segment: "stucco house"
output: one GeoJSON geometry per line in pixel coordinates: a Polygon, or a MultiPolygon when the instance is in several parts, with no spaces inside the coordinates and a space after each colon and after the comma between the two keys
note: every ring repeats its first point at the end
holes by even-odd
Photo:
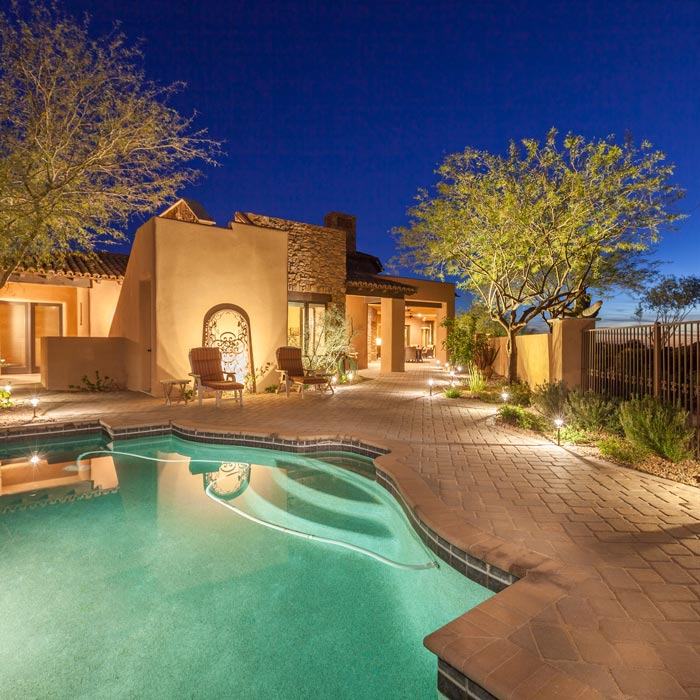
{"type": "Polygon", "coordinates": [[[343,309],[355,329],[352,341],[359,369],[378,359],[384,372],[403,371],[407,347],[426,348],[444,360],[442,319],[454,315],[455,288],[452,284],[383,275],[381,262],[374,256],[356,250],[356,217],[337,212],[327,213],[322,226],[238,211],[226,226],[218,226],[197,201],[182,199],[138,228],[129,256],[107,253],[68,256],[66,263],[55,268],[20,268],[0,291],[0,353],[7,361],[3,372],[40,372],[43,386],[55,390],[79,383],[81,376],[99,371],[130,389],[158,394],[161,380],[188,377],[188,349],[201,345],[220,345],[232,357],[236,374],[257,375],[257,390],[277,381],[274,365],[277,346],[299,343],[311,333],[326,308],[343,309]]]}

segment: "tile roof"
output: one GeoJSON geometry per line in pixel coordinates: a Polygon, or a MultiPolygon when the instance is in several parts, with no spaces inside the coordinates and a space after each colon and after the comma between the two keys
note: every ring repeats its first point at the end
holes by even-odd
{"type": "Polygon", "coordinates": [[[49,275],[63,275],[69,277],[83,277],[95,279],[123,279],[130,255],[101,251],[92,252],[72,252],[67,254],[61,259],[56,259],[46,262],[28,262],[18,267],[16,272],[28,272],[49,275]]]}

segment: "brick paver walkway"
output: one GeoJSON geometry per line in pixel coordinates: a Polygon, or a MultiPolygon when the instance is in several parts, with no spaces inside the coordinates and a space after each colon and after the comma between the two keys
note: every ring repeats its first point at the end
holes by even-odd
{"type": "Polygon", "coordinates": [[[353,437],[392,448],[392,453],[379,459],[382,469],[392,475],[417,515],[445,539],[478,558],[525,578],[428,637],[426,644],[443,659],[501,700],[625,698],[682,700],[700,695],[700,490],[569,453],[553,444],[499,429],[493,422],[494,406],[427,395],[427,378],[443,376],[435,367],[409,365],[407,373],[378,376],[351,387],[340,387],[334,396],[311,393],[302,400],[298,395],[246,395],[243,408],[225,400],[220,410],[213,403],[164,406],[162,400],[136,394],[42,394],[40,417],[58,421],[99,418],[116,427],[169,420],[191,427],[283,435],[288,437],[333,436],[353,437]]]}

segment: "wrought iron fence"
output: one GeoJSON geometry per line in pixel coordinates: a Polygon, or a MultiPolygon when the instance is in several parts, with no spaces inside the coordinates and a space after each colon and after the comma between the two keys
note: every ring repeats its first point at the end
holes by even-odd
{"type": "Polygon", "coordinates": [[[689,412],[695,428],[695,454],[700,456],[700,423],[698,419],[698,398],[700,394],[700,321],[667,324],[656,323],[647,325],[595,329],[583,332],[582,388],[613,397],[628,399],[632,397],[652,396],[665,403],[679,405],[689,412]]]}

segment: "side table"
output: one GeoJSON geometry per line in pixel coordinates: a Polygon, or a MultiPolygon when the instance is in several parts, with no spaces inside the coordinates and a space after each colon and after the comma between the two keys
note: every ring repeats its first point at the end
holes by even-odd
{"type": "Polygon", "coordinates": [[[171,397],[174,385],[179,387],[179,393],[175,398],[176,401],[184,401],[186,405],[188,401],[187,390],[191,380],[189,379],[171,379],[169,380],[160,380],[163,390],[166,405],[172,405],[172,397],[171,397]]]}

